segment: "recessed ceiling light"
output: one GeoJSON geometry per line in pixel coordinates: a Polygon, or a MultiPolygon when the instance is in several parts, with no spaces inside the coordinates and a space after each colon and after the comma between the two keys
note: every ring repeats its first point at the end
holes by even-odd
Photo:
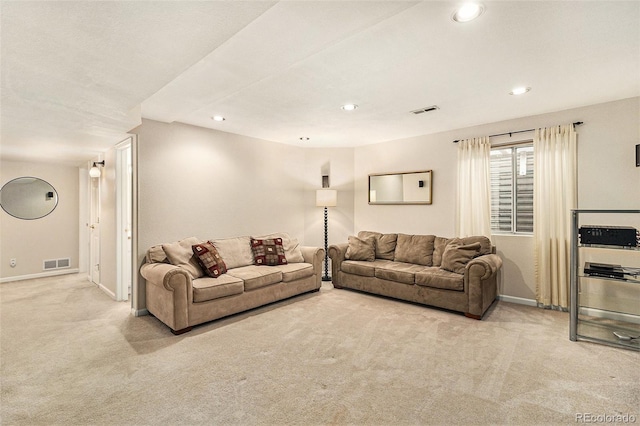
{"type": "Polygon", "coordinates": [[[346,111],[352,111],[359,107],[358,106],[354,104],[346,104],[341,107],[341,108],[346,111]]]}
{"type": "Polygon", "coordinates": [[[477,3],[469,2],[471,3],[466,3],[454,11],[452,18],[455,22],[463,23],[468,22],[480,16],[484,11],[484,5],[477,3]]]}
{"type": "Polygon", "coordinates": [[[514,89],[508,94],[515,95],[520,95],[529,92],[531,89],[531,87],[519,87],[514,89]]]}
{"type": "Polygon", "coordinates": [[[225,119],[225,118],[221,116],[217,115],[216,115],[211,118],[215,121],[221,122],[226,120],[225,119]]]}

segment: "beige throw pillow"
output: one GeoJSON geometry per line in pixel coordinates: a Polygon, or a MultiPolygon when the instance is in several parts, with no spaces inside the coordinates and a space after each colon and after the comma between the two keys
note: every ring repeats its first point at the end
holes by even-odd
{"type": "Polygon", "coordinates": [[[376,232],[370,231],[361,231],[357,234],[359,238],[375,237],[375,257],[381,259],[390,260],[394,261],[394,255],[396,247],[398,234],[384,234],[376,232]]]}
{"type": "Polygon", "coordinates": [[[146,260],[146,263],[168,263],[168,260],[166,254],[162,248],[162,244],[158,244],[151,247],[147,252],[145,260],[146,260]]]}
{"type": "Polygon", "coordinates": [[[374,261],[375,259],[375,241],[374,237],[363,238],[359,238],[355,236],[348,236],[348,247],[344,257],[349,260],[374,261]]]}
{"type": "Polygon", "coordinates": [[[442,260],[442,256],[447,245],[450,239],[441,237],[435,237],[434,244],[434,249],[432,262],[432,266],[437,267],[441,265],[442,260]]]}
{"type": "Polygon", "coordinates": [[[187,271],[191,276],[194,279],[204,276],[204,272],[199,265],[192,250],[192,246],[201,243],[201,240],[195,237],[190,237],[174,243],[163,244],[162,247],[170,263],[187,271]]]}
{"type": "Polygon", "coordinates": [[[211,240],[214,246],[222,258],[228,270],[239,267],[253,265],[254,261],[253,253],[251,247],[250,236],[241,236],[243,237],[227,238],[228,239],[211,240]]]}
{"type": "Polygon", "coordinates": [[[460,238],[462,245],[469,245],[477,242],[481,245],[479,253],[481,255],[491,254],[493,249],[491,240],[485,236],[472,236],[468,237],[460,238]]]}
{"type": "Polygon", "coordinates": [[[454,239],[448,243],[444,251],[442,258],[441,268],[453,272],[460,274],[464,274],[467,263],[479,254],[481,249],[481,242],[476,242],[472,244],[462,245],[462,241],[459,239],[454,239]]]}

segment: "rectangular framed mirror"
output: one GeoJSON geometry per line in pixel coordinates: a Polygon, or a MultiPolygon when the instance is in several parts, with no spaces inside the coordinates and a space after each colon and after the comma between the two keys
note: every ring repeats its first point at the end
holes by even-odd
{"type": "Polygon", "coordinates": [[[422,171],[399,173],[369,174],[369,204],[375,205],[396,204],[432,204],[432,170],[422,171]]]}

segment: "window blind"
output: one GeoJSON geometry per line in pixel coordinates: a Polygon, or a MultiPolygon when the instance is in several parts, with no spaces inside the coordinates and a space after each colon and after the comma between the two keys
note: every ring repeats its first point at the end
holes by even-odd
{"type": "Polygon", "coordinates": [[[533,232],[533,145],[495,148],[491,151],[490,163],[491,193],[491,227],[493,232],[520,232],[529,233],[533,232]]]}

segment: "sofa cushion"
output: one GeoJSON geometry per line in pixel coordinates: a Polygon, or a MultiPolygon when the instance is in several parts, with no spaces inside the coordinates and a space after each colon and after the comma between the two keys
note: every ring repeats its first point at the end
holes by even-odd
{"type": "Polygon", "coordinates": [[[224,239],[212,240],[213,244],[218,251],[228,269],[251,265],[253,264],[254,260],[249,236],[243,236],[241,237],[230,238],[224,239]]]}
{"type": "Polygon", "coordinates": [[[375,276],[378,278],[400,283],[413,285],[415,282],[415,273],[426,269],[422,266],[413,264],[393,261],[386,264],[377,266],[375,269],[375,276]]]}
{"type": "Polygon", "coordinates": [[[448,243],[443,254],[442,259],[441,268],[453,272],[460,274],[464,274],[466,265],[469,261],[478,255],[481,249],[481,242],[476,242],[472,244],[464,245],[463,244],[461,239],[456,238],[448,243]]]}
{"type": "Polygon", "coordinates": [[[345,259],[350,260],[371,261],[375,261],[375,241],[374,237],[361,238],[353,236],[348,236],[348,246],[345,255],[345,259]]]}
{"type": "Polygon", "coordinates": [[[213,278],[216,278],[225,273],[226,273],[227,269],[225,264],[217,250],[210,241],[204,243],[193,245],[192,250],[200,266],[207,275],[213,278]]]}
{"type": "Polygon", "coordinates": [[[442,258],[442,254],[443,254],[447,244],[451,239],[436,236],[434,242],[434,249],[432,262],[432,266],[437,267],[441,265],[442,258]]]}
{"type": "Polygon", "coordinates": [[[243,293],[244,287],[244,283],[241,279],[226,274],[216,278],[204,277],[193,280],[193,302],[202,302],[243,293]]]}
{"type": "Polygon", "coordinates": [[[362,261],[344,260],[341,265],[341,270],[346,273],[367,277],[375,277],[375,265],[371,262],[366,261],[362,261]]]}
{"type": "Polygon", "coordinates": [[[282,272],[282,282],[289,282],[313,276],[314,272],[313,265],[308,263],[291,263],[284,265],[279,265],[274,267],[282,272]]]}
{"type": "Polygon", "coordinates": [[[240,279],[244,280],[244,290],[248,291],[274,284],[282,281],[283,273],[275,267],[251,265],[227,270],[227,274],[240,279]]]}
{"type": "Polygon", "coordinates": [[[389,260],[393,261],[396,247],[398,234],[383,234],[378,232],[368,231],[360,231],[357,236],[360,238],[374,237],[376,241],[375,242],[375,257],[379,259],[389,260]]]}
{"type": "Polygon", "coordinates": [[[261,266],[274,266],[287,264],[287,261],[284,250],[282,238],[266,239],[255,239],[251,238],[251,247],[254,258],[254,264],[261,266]]]}
{"type": "Polygon", "coordinates": [[[459,274],[435,267],[428,268],[423,271],[415,273],[415,280],[416,284],[421,286],[451,290],[462,291],[464,290],[464,275],[459,274]]]}
{"type": "Polygon", "coordinates": [[[163,244],[162,247],[170,263],[187,271],[191,276],[194,279],[204,276],[204,272],[199,265],[192,250],[192,246],[201,242],[202,241],[195,237],[191,237],[172,243],[163,244]]]}
{"type": "Polygon", "coordinates": [[[398,234],[394,258],[394,262],[403,262],[427,266],[431,266],[434,248],[435,235],[412,235],[398,234]]]}
{"type": "Polygon", "coordinates": [[[288,233],[280,232],[282,233],[274,233],[262,236],[254,237],[257,239],[268,239],[281,238],[283,242],[283,246],[287,263],[304,263],[304,258],[298,240],[295,238],[291,238],[288,233]]]}

